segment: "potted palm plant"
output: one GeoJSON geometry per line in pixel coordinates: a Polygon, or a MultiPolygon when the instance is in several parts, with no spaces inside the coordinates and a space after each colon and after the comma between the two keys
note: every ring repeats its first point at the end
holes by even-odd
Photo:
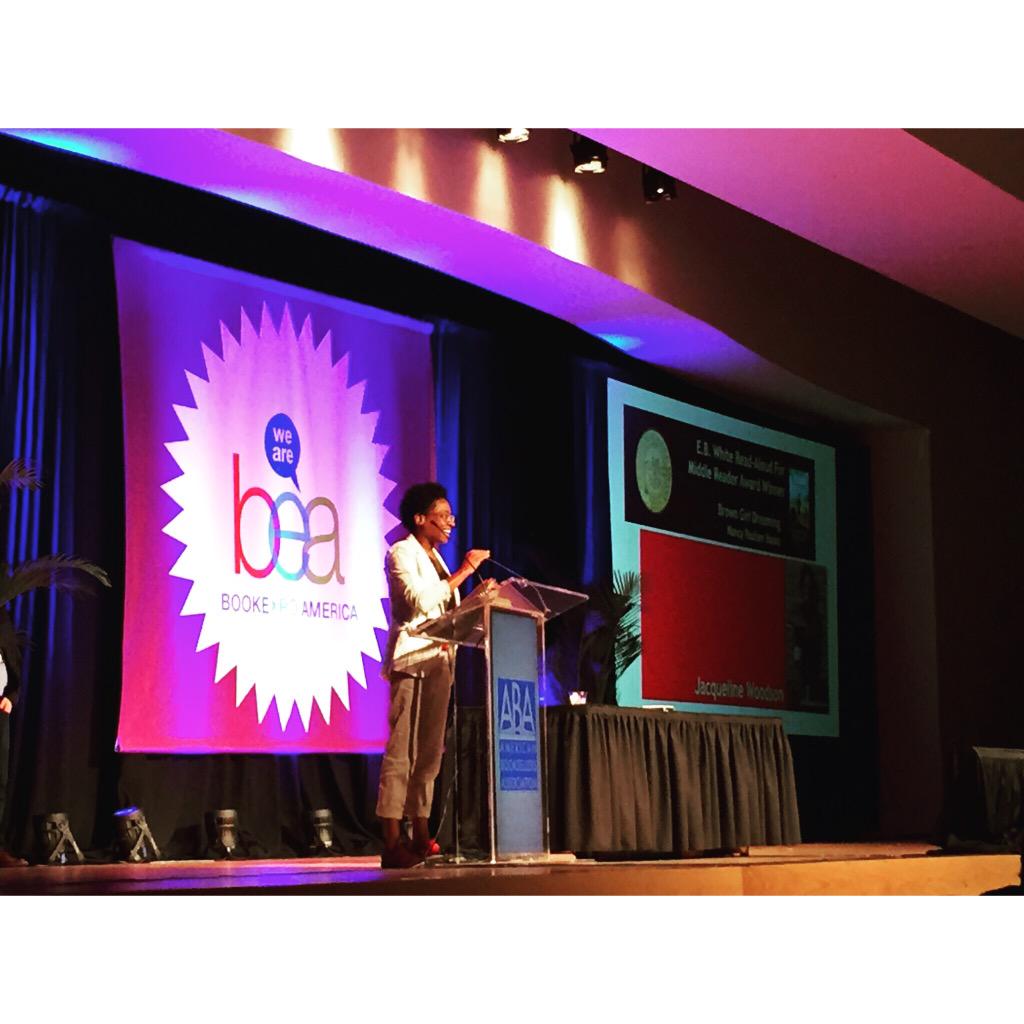
{"type": "Polygon", "coordinates": [[[611,584],[589,586],[585,628],[579,650],[579,689],[586,693],[586,702],[593,704],[617,704],[617,681],[641,653],[640,616],[640,575],[635,572],[613,572],[611,584]]]}

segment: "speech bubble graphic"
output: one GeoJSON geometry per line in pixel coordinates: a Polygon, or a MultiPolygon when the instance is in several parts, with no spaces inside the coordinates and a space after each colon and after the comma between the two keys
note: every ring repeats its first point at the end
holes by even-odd
{"type": "Polygon", "coordinates": [[[269,420],[266,427],[264,440],[266,456],[272,470],[280,476],[293,482],[297,493],[300,489],[297,478],[297,470],[301,452],[301,444],[298,432],[291,418],[283,413],[278,413],[269,420]]]}

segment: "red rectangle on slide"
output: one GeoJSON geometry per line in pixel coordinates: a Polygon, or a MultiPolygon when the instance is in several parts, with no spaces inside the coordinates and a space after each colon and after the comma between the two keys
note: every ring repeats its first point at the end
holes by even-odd
{"type": "Polygon", "coordinates": [[[643,699],[660,701],[784,708],[786,703],[785,560],[662,534],[640,530],[641,607],[643,699]]]}

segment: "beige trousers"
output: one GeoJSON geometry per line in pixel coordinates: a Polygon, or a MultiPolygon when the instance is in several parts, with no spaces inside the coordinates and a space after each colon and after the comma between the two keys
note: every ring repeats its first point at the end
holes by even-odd
{"type": "Polygon", "coordinates": [[[424,676],[412,676],[397,672],[391,674],[391,693],[389,713],[389,738],[382,763],[376,814],[381,818],[429,817],[435,780],[440,770],[448,705],[452,682],[452,667],[447,659],[440,659],[424,669],[424,676]]]}

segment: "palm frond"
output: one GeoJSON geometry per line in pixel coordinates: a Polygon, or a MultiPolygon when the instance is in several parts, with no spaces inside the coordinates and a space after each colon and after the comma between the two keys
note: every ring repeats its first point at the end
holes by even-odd
{"type": "Polygon", "coordinates": [[[606,583],[587,588],[591,599],[588,607],[595,624],[582,638],[579,650],[580,689],[587,689],[592,703],[615,703],[616,682],[641,653],[640,621],[640,575],[635,572],[614,572],[610,586],[606,583]]]}
{"type": "Polygon", "coordinates": [[[53,588],[65,591],[81,591],[90,589],[87,577],[91,577],[107,588],[111,585],[107,572],[99,566],[85,559],[60,555],[53,555],[17,564],[11,568],[0,566],[0,606],[4,606],[26,592],[41,588],[53,588]]]}
{"type": "Polygon", "coordinates": [[[6,465],[0,472],[0,488],[5,487],[13,489],[20,488],[35,490],[42,488],[42,483],[35,469],[23,460],[19,458],[15,458],[6,465]]]}
{"type": "Polygon", "coordinates": [[[626,670],[641,653],[640,619],[640,575],[635,572],[616,572],[613,576],[613,586],[623,603],[622,613],[617,623],[615,639],[615,679],[620,678],[626,670]]]}
{"type": "Polygon", "coordinates": [[[640,595],[640,573],[632,571],[614,571],[612,582],[613,591],[618,595],[633,601],[640,595]]]}

